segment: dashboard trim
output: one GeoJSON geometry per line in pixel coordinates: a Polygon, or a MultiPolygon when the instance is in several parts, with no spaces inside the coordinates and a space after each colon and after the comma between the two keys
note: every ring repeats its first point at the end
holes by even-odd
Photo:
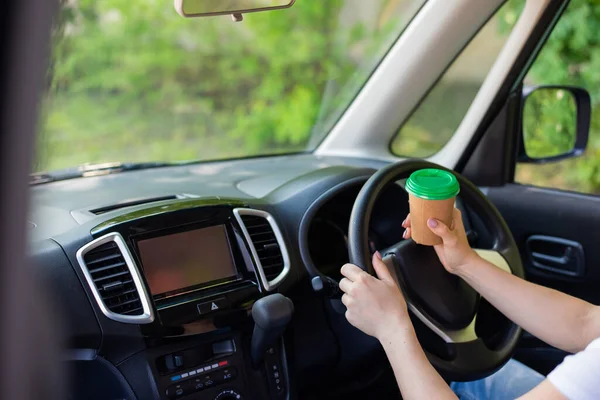
{"type": "Polygon", "coordinates": [[[199,207],[212,206],[245,206],[244,202],[235,199],[216,196],[217,197],[207,197],[191,198],[172,200],[167,200],[155,203],[149,207],[147,203],[132,207],[132,210],[124,214],[118,215],[100,223],[91,229],[91,234],[95,236],[109,229],[116,229],[121,224],[146,218],[184,210],[188,210],[199,207]]]}
{"type": "Polygon", "coordinates": [[[154,313],[149,296],[147,292],[139,271],[129,250],[121,234],[116,232],[112,232],[96,239],[80,248],[76,254],[76,258],[96,301],[100,309],[105,316],[110,319],[121,323],[136,324],[148,324],[154,322],[154,313]],[[142,307],[143,314],[132,316],[124,315],[112,312],[104,303],[84,260],[84,256],[90,251],[100,246],[113,241],[119,249],[130,273],[139,296],[142,307]]]}
{"type": "Polygon", "coordinates": [[[337,195],[343,191],[359,185],[363,186],[371,175],[361,175],[338,183],[319,196],[308,208],[302,217],[300,224],[298,233],[300,254],[303,262],[311,279],[317,276],[325,277],[326,275],[321,273],[313,261],[308,246],[308,234],[310,226],[314,218],[323,206],[337,195]]]}
{"type": "Polygon", "coordinates": [[[264,290],[268,292],[277,288],[289,273],[291,269],[291,264],[289,256],[282,233],[272,215],[265,211],[246,208],[234,208],[233,213],[237,221],[248,244],[251,254],[256,266],[256,270],[264,290]],[[281,273],[271,281],[268,280],[248,231],[242,219],[242,215],[247,215],[261,217],[267,220],[273,231],[281,251],[284,265],[281,273]]]}

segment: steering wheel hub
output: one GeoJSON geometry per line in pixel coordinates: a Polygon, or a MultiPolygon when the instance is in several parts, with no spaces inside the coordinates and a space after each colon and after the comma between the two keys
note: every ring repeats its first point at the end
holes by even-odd
{"type": "Polygon", "coordinates": [[[399,270],[400,283],[403,290],[417,307],[443,326],[453,330],[465,328],[472,322],[476,314],[479,297],[478,293],[458,277],[447,272],[441,263],[432,247],[419,245],[412,241],[402,241],[394,251],[386,250],[385,255],[392,255],[396,266],[399,270]]]}

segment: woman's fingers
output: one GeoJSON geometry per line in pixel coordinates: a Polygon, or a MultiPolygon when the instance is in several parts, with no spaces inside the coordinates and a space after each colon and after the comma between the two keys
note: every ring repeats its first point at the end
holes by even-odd
{"type": "Polygon", "coordinates": [[[347,308],[350,304],[350,298],[348,294],[344,294],[341,298],[341,301],[347,308]]]}
{"type": "Polygon", "coordinates": [[[380,253],[377,251],[372,258],[372,263],[377,276],[379,279],[387,282],[391,282],[395,283],[394,279],[385,263],[383,261],[380,253]]]}
{"type": "Polygon", "coordinates": [[[352,283],[348,278],[342,278],[339,283],[339,288],[345,293],[349,293],[352,283]]]}
{"type": "Polygon", "coordinates": [[[409,226],[408,228],[406,228],[403,234],[403,238],[405,239],[409,239],[411,238],[412,230],[409,226]]]}
{"type": "Polygon", "coordinates": [[[402,227],[406,228],[410,228],[411,226],[410,214],[408,214],[406,218],[402,223],[402,227]]]}
{"type": "Polygon", "coordinates": [[[362,275],[367,273],[357,266],[349,263],[342,266],[341,271],[342,275],[349,279],[350,281],[354,282],[360,279],[361,275],[362,275]]]}

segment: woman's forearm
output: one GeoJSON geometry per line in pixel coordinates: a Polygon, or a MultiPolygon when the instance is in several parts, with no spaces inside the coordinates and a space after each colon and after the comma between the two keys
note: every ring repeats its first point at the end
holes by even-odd
{"type": "Polygon", "coordinates": [[[403,399],[409,400],[416,399],[458,399],[446,383],[432,366],[428,360],[417,339],[414,329],[410,328],[391,330],[388,336],[379,339],[393,368],[395,376],[401,391],[403,399]]]}
{"type": "Polygon", "coordinates": [[[525,281],[498,268],[486,261],[478,257],[475,261],[461,268],[457,273],[463,279],[495,307],[514,322],[532,334],[551,345],[569,352],[576,352],[582,350],[594,339],[600,336],[600,319],[599,308],[584,301],[554,290],[525,281]]]}

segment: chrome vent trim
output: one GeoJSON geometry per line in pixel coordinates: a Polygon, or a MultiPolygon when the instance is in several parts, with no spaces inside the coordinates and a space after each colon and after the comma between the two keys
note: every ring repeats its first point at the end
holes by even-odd
{"type": "Polygon", "coordinates": [[[76,255],[77,260],[96,301],[103,314],[108,318],[121,323],[138,324],[147,324],[154,322],[154,313],[152,308],[150,299],[145,287],[138,269],[128,249],[122,236],[118,233],[109,233],[87,244],[79,249],[76,255]],[[142,306],[142,315],[129,315],[119,314],[112,311],[107,307],[86,265],[84,258],[87,253],[109,242],[114,242],[117,246],[124,260],[128,270],[132,278],[142,306]]]}
{"type": "Polygon", "coordinates": [[[240,226],[243,234],[250,248],[251,254],[256,266],[256,270],[264,290],[271,291],[278,287],[288,274],[291,268],[290,259],[281,231],[272,215],[265,211],[245,208],[237,208],[233,210],[234,215],[240,226]],[[243,221],[242,216],[254,216],[263,218],[268,222],[272,229],[280,249],[283,260],[283,267],[281,273],[271,280],[268,280],[253,242],[249,233],[243,221]]]}

